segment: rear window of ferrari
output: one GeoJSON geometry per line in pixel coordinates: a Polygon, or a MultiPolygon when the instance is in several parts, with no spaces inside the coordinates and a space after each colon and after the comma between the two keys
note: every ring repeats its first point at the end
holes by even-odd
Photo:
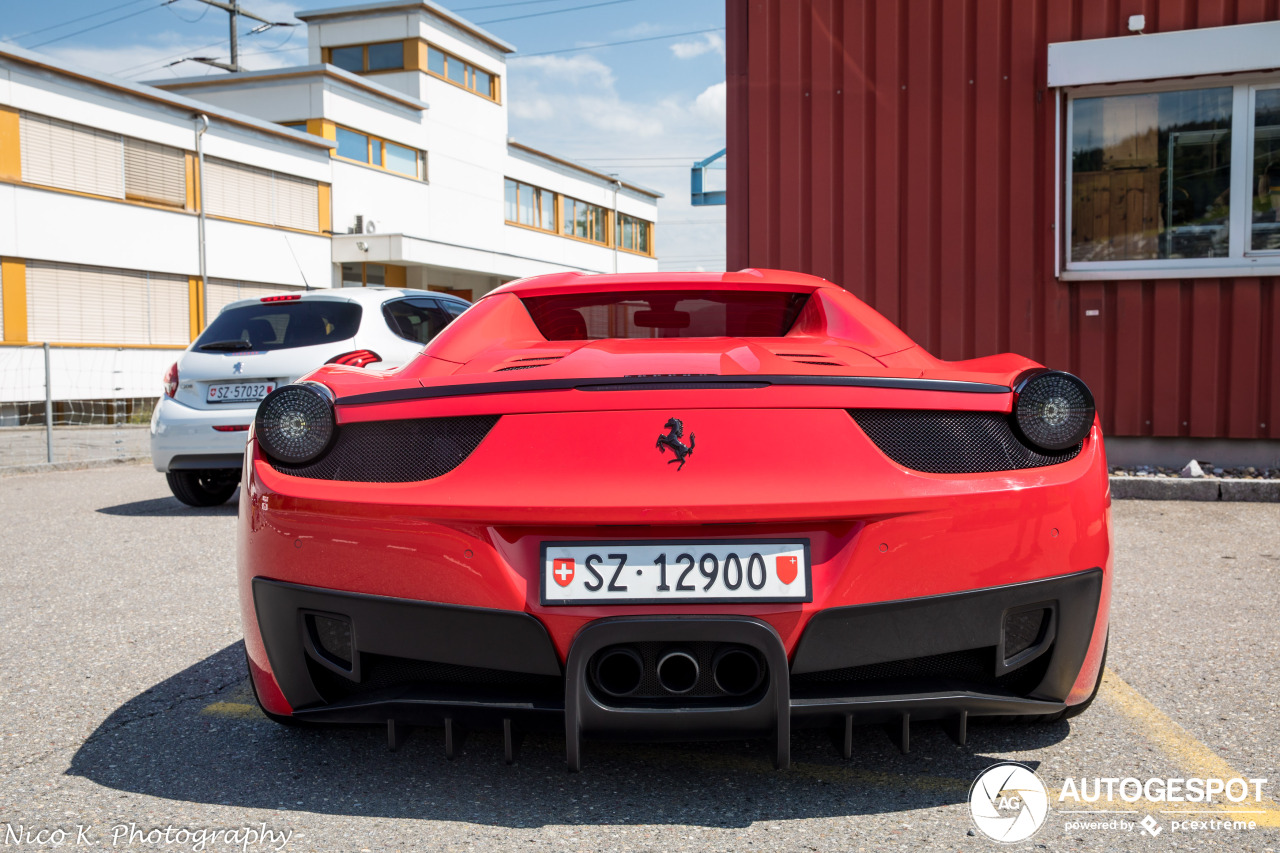
{"type": "Polygon", "coordinates": [[[685,291],[662,290],[602,293],[579,293],[521,297],[541,335],[552,341],[604,339],[739,337],[782,337],[790,330],[809,295],[805,293],[757,291],[685,291]]]}

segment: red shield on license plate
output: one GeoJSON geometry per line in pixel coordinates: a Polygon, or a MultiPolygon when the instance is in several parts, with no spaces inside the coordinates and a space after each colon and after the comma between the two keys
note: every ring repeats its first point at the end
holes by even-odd
{"type": "Polygon", "coordinates": [[[557,558],[553,560],[553,569],[552,573],[556,583],[562,587],[567,587],[571,582],[574,576],[575,570],[575,562],[573,558],[557,558]]]}
{"type": "Polygon", "coordinates": [[[794,556],[779,556],[775,558],[776,573],[780,580],[785,584],[790,584],[795,580],[798,575],[798,558],[794,556]]]}

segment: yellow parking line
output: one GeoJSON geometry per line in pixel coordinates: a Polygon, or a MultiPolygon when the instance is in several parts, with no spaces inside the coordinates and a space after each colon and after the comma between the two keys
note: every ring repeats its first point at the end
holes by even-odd
{"type": "Polygon", "coordinates": [[[243,719],[247,718],[260,717],[261,713],[257,707],[251,704],[235,702],[214,702],[202,709],[201,714],[243,719]]]}
{"type": "MultiPolygon", "coordinates": [[[[1243,776],[1213,751],[1153,704],[1122,679],[1112,669],[1106,668],[1100,693],[1107,703],[1139,724],[1144,735],[1158,747],[1183,770],[1196,777],[1229,779],[1243,776]]],[[[1223,805],[1218,811],[1226,812],[1234,808],[1262,809],[1261,813],[1239,816],[1244,819],[1256,821],[1259,826],[1280,827],[1280,810],[1273,801],[1264,797],[1260,803],[1223,805]]]]}

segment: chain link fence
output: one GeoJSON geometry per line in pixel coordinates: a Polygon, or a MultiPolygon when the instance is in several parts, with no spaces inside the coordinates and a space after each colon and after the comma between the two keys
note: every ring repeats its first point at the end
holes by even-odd
{"type": "Polygon", "coordinates": [[[160,391],[164,370],[179,353],[170,351],[50,346],[46,344],[0,347],[0,471],[42,464],[149,458],[149,421],[160,391]]]}

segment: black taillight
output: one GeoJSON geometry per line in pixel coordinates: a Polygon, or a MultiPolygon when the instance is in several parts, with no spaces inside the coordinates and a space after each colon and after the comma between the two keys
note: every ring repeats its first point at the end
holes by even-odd
{"type": "Polygon", "coordinates": [[[334,409],[334,397],[327,387],[315,382],[302,382],[281,387],[269,394],[260,405],[255,418],[255,435],[264,452],[274,460],[287,464],[303,464],[320,457],[330,446],[336,433],[336,419],[334,409]]]}
{"type": "Polygon", "coordinates": [[[1088,435],[1094,420],[1094,400],[1087,386],[1075,376],[1061,371],[1044,371],[1031,376],[1015,387],[1016,397],[1013,408],[1013,423],[1019,435],[1032,446],[1048,452],[1062,451],[1076,446],[1088,435]]]}

